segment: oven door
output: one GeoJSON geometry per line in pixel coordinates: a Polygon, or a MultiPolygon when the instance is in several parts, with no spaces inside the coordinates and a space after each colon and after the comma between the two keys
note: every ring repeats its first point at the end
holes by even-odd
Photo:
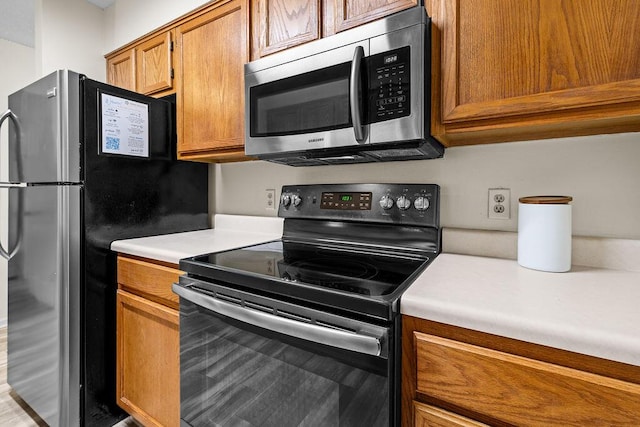
{"type": "Polygon", "coordinates": [[[393,361],[389,351],[392,329],[358,321],[184,277],[173,288],[180,297],[180,327],[181,421],[183,426],[364,426],[393,426],[393,361]]]}

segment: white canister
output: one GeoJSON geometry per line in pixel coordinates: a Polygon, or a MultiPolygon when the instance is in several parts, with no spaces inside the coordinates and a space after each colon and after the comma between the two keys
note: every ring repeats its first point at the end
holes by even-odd
{"type": "Polygon", "coordinates": [[[532,196],[519,198],[518,229],[518,262],[521,266],[532,269],[551,272],[565,272],[571,270],[571,262],[572,212],[570,203],[573,197],[565,196],[532,196]]]}

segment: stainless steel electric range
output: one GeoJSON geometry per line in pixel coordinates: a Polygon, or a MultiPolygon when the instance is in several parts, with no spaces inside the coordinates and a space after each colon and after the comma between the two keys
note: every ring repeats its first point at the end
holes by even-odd
{"type": "Polygon", "coordinates": [[[180,297],[181,422],[186,426],[236,425],[259,426],[399,426],[400,408],[401,315],[399,307],[402,293],[439,253],[441,236],[439,224],[439,186],[432,184],[332,184],[318,185],[283,186],[278,215],[284,218],[283,236],[279,240],[180,260],[180,268],[187,273],[173,289],[180,297]]]}

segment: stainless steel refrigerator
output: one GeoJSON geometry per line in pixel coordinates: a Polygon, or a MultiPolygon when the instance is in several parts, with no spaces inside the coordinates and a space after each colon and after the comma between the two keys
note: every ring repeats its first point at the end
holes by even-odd
{"type": "Polygon", "coordinates": [[[2,117],[0,125],[9,124],[9,182],[0,183],[0,191],[8,192],[9,242],[0,252],[8,261],[8,381],[12,389],[51,426],[72,426],[81,425],[110,426],[125,416],[116,404],[115,377],[115,325],[116,259],[109,247],[113,240],[207,228],[207,165],[175,161],[175,106],[170,99],[155,99],[93,81],[77,73],[61,69],[9,96],[9,109],[2,117]]]}

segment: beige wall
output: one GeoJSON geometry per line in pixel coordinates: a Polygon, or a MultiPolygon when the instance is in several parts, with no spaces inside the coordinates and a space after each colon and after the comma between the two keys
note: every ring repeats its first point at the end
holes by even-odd
{"type": "Polygon", "coordinates": [[[114,4],[105,10],[105,36],[104,53],[110,52],[167,23],[207,2],[206,0],[155,0],[151,3],[147,0],[117,0],[114,4]]]}
{"type": "Polygon", "coordinates": [[[253,162],[222,164],[212,166],[211,188],[215,188],[215,209],[216,213],[263,215],[275,215],[275,211],[265,210],[263,202],[265,188],[276,188],[279,194],[282,184],[377,182],[435,183],[441,185],[441,224],[446,227],[454,227],[517,231],[517,198],[529,195],[556,194],[573,196],[573,233],[577,235],[640,239],[640,133],[623,134],[459,147],[446,150],[444,158],[434,160],[296,168],[259,161],[253,162]],[[488,220],[487,215],[487,189],[497,187],[511,188],[511,220],[488,220]]]}
{"type": "Polygon", "coordinates": [[[86,75],[95,80],[104,81],[106,77],[106,69],[103,56],[104,36],[104,11],[84,0],[39,0],[36,4],[35,38],[38,76],[44,76],[58,69],[69,69],[86,75]]]}
{"type": "MultiPolygon", "coordinates": [[[[7,97],[35,79],[36,73],[35,68],[35,49],[8,41],[0,38],[0,58],[4,59],[2,72],[0,80],[0,113],[6,112],[8,106],[7,97]]],[[[6,325],[7,313],[7,270],[6,261],[0,257],[0,327],[6,325]]],[[[6,122],[0,134],[0,181],[6,181],[8,177],[8,136],[6,122]]],[[[6,249],[7,226],[6,190],[0,190],[0,236],[6,249]]]]}

